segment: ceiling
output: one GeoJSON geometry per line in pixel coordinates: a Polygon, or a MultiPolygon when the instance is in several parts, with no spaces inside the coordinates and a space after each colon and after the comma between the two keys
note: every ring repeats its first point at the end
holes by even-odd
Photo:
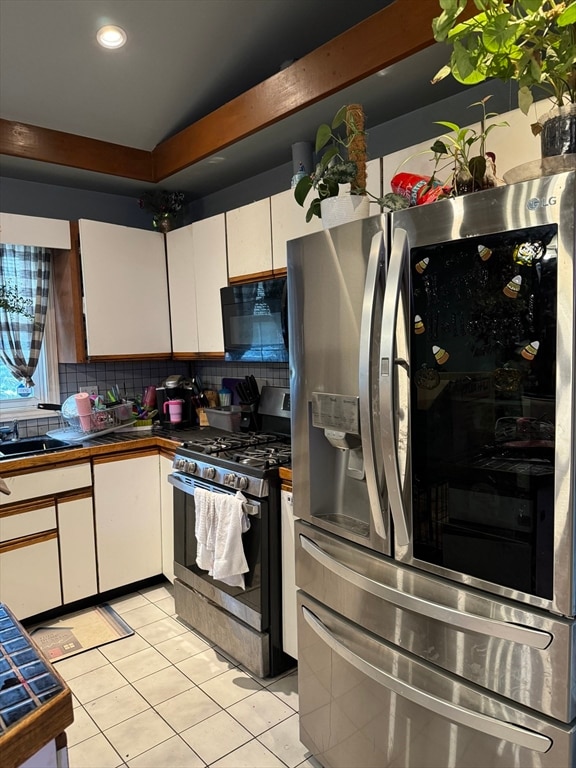
{"type": "MultiPolygon", "coordinates": [[[[148,151],[289,65],[390,4],[390,0],[171,0],[0,0],[0,118],[148,151]],[[124,27],[129,38],[123,49],[107,51],[95,42],[96,30],[107,22],[124,27]]],[[[251,135],[217,153],[226,159],[215,164],[214,157],[205,158],[164,180],[160,186],[202,196],[290,161],[292,142],[313,140],[317,123],[328,120],[342,104],[354,101],[364,104],[368,128],[458,91],[458,85],[447,80],[432,88],[430,78],[447,59],[446,46],[432,46],[388,68],[384,76],[373,75],[251,135]]],[[[133,179],[17,157],[1,156],[0,172],[3,176],[123,194],[153,186],[133,179]]]]}

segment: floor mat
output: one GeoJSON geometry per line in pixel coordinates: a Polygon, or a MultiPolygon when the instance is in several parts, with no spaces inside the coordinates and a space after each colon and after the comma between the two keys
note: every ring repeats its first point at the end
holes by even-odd
{"type": "Polygon", "coordinates": [[[50,624],[41,624],[30,629],[29,633],[47,658],[54,661],[62,659],[134,634],[134,630],[107,604],[98,606],[67,615],[50,624]]]}

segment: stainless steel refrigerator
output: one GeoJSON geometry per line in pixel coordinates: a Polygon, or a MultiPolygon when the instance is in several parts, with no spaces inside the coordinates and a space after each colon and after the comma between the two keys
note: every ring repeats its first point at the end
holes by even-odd
{"type": "Polygon", "coordinates": [[[565,768],[576,765],[575,413],[575,174],[570,172],[356,222],[289,242],[288,263],[293,488],[297,554],[300,738],[325,768],[565,768]]]}

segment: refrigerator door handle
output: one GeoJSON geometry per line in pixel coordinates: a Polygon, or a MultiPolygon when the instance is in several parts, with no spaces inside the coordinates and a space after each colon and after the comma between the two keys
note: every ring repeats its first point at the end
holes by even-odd
{"type": "Polygon", "coordinates": [[[400,546],[409,545],[410,537],[407,515],[404,508],[396,432],[396,405],[394,391],[395,380],[396,348],[395,344],[399,302],[403,271],[408,258],[408,237],[405,230],[398,228],[394,232],[383,304],[381,341],[380,346],[380,413],[385,475],[390,507],[395,529],[395,537],[400,546]]]}
{"type": "Polygon", "coordinates": [[[547,632],[469,613],[438,604],[385,585],[361,574],[332,557],[304,535],[300,534],[300,543],[303,550],[331,572],[359,588],[396,606],[450,625],[454,629],[473,632],[525,645],[537,649],[547,649],[554,637],[547,632]]]}
{"type": "Polygon", "coordinates": [[[516,725],[470,710],[437,697],[411,685],[375,666],[353,652],[336,638],[312,611],[302,605],[303,618],[320,639],[342,658],[371,679],[394,693],[454,723],[489,735],[515,745],[535,752],[544,753],[550,749],[553,743],[549,737],[516,725]]]}
{"type": "Polygon", "coordinates": [[[372,415],[371,368],[371,356],[374,334],[374,308],[384,255],[384,232],[377,232],[372,239],[366,274],[361,324],[359,367],[360,427],[365,476],[371,511],[375,531],[384,541],[389,537],[384,523],[386,511],[383,507],[381,490],[379,484],[374,448],[374,428],[372,415]]]}

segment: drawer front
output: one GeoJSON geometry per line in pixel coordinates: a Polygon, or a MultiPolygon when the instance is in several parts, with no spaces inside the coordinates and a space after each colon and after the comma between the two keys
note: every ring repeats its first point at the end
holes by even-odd
{"type": "Polygon", "coordinates": [[[576,715],[576,690],[564,682],[574,676],[576,639],[574,622],[479,595],[475,592],[397,565],[388,558],[348,543],[337,537],[300,521],[295,521],[296,585],[321,603],[384,639],[397,644],[424,660],[499,694],[565,722],[571,722],[576,715]],[[508,674],[503,675],[498,664],[486,660],[507,659],[508,674]]]}
{"type": "Polygon", "coordinates": [[[575,765],[576,725],[562,725],[550,719],[536,717],[524,708],[518,708],[501,698],[467,685],[389,644],[378,640],[359,626],[344,620],[300,592],[298,608],[299,663],[298,667],[300,739],[326,768],[348,768],[360,765],[366,768],[435,768],[441,766],[508,768],[555,768],[575,765]]]}
{"type": "Polygon", "coordinates": [[[4,478],[12,494],[0,496],[0,507],[26,500],[91,486],[92,482],[90,462],[67,466],[5,478],[4,478]]]}
{"type": "Polygon", "coordinates": [[[47,506],[29,511],[20,512],[13,514],[0,515],[0,542],[5,542],[17,538],[56,529],[56,513],[54,505],[47,505],[47,506]]]}

